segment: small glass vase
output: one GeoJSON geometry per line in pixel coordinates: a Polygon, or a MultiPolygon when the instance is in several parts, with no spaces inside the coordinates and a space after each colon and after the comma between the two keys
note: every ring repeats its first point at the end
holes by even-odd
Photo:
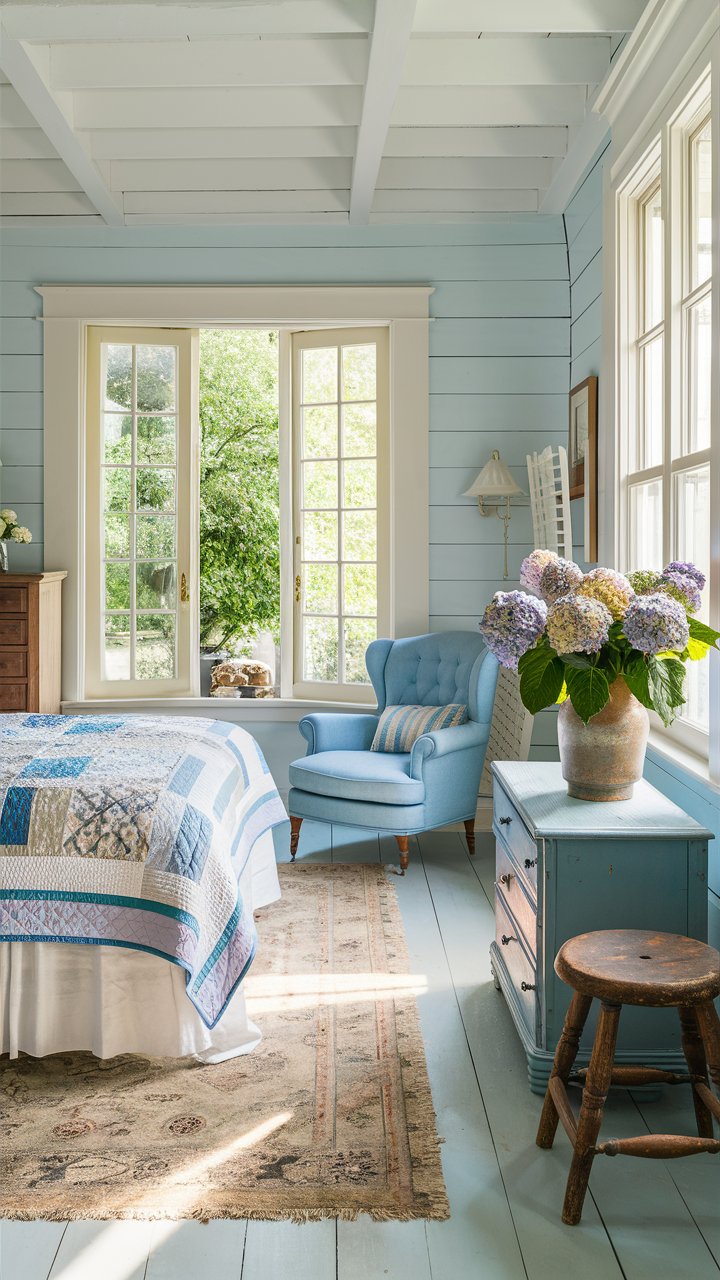
{"type": "Polygon", "coordinates": [[[7,540],[0,538],[0,572],[9,572],[7,540]]]}

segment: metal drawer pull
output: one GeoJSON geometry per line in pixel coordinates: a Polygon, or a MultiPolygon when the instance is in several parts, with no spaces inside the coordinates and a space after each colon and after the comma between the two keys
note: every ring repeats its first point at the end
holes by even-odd
{"type": "Polygon", "coordinates": [[[500,883],[509,887],[514,874],[515,873],[505,873],[500,876],[499,881],[500,883]]]}
{"type": "Polygon", "coordinates": [[[504,934],[501,937],[501,945],[506,946],[512,941],[516,941],[518,939],[513,936],[508,936],[504,934]]]}
{"type": "Polygon", "coordinates": [[[524,864],[526,869],[529,869],[537,865],[537,858],[535,859],[525,859],[524,864]]]}
{"type": "Polygon", "coordinates": [[[500,825],[510,825],[512,818],[509,816],[505,816],[499,818],[500,825]]]}
{"type": "Polygon", "coordinates": [[[521,985],[521,990],[525,992],[537,990],[536,985],[532,984],[529,984],[522,980],[521,985]]]}

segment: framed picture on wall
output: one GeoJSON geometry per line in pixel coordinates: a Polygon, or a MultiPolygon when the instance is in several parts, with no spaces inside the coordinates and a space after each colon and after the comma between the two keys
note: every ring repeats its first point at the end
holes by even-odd
{"type": "Polygon", "coordinates": [[[570,390],[569,409],[568,469],[571,499],[583,497],[585,501],[585,557],[590,563],[597,560],[597,398],[598,376],[590,376],[570,390]]]}

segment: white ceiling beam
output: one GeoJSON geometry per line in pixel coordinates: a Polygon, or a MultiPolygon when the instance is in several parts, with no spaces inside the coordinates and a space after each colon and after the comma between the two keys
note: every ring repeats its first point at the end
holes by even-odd
{"type": "Polygon", "coordinates": [[[77,130],[152,128],[216,128],[219,122],[233,128],[245,123],[251,126],[287,127],[288,121],[299,127],[358,125],[360,119],[362,92],[361,86],[330,86],[308,87],[297,86],[289,88],[262,87],[147,90],[141,93],[121,89],[81,91],[74,95],[74,121],[77,130]]]}
{"type": "Polygon", "coordinates": [[[206,0],[199,4],[132,3],[60,4],[55,0],[52,4],[3,4],[3,21],[9,34],[17,38],[37,42],[63,42],[112,40],[131,41],[202,40],[211,37],[238,37],[267,35],[358,34],[367,33],[372,25],[373,0],[294,0],[290,3],[214,5],[206,0]]]}
{"type": "Polygon", "coordinates": [[[353,169],[350,205],[350,223],[367,223],[372,205],[376,182],[394,103],[401,80],[404,63],[411,37],[416,0],[376,0],[374,25],[371,36],[367,76],[353,169]]]}
{"type": "Polygon", "coordinates": [[[390,122],[396,127],[545,126],[580,124],[584,118],[586,105],[586,89],[578,86],[503,87],[463,86],[434,86],[422,87],[410,86],[400,88],[390,122]]]}
{"type": "Polygon", "coordinates": [[[56,90],[129,88],[140,89],[215,87],[227,86],[364,85],[367,70],[368,40],[363,37],[355,39],[327,39],[217,40],[161,42],[127,42],[58,44],[50,46],[50,85],[56,90]]]}
{"type": "Polygon", "coordinates": [[[474,157],[562,157],[566,154],[568,139],[567,127],[530,127],[469,128],[465,127],[447,128],[389,128],[384,153],[385,157],[424,156],[449,157],[469,156],[474,157]]]}
{"type": "Polygon", "coordinates": [[[590,162],[608,134],[608,124],[604,117],[594,112],[589,112],[576,134],[566,156],[557,169],[541,200],[539,212],[547,215],[560,214],[565,210],[574,191],[590,162]]]}
{"type": "Polygon", "coordinates": [[[403,83],[407,85],[562,85],[597,84],[605,77],[610,64],[610,40],[609,36],[544,38],[534,35],[526,37],[471,39],[466,38],[416,39],[411,42],[404,69],[403,83]]]}
{"type": "Polygon", "coordinates": [[[110,161],[110,186],[113,191],[283,191],[350,188],[351,162],[350,158],[336,159],[295,158],[291,159],[209,160],[152,160],[110,161]]]}
{"type": "Polygon", "coordinates": [[[376,189],[472,189],[476,190],[498,188],[546,188],[552,177],[552,160],[537,158],[497,158],[457,157],[389,158],[385,157],[381,163],[376,189]]]}
{"type": "Polygon", "coordinates": [[[62,161],[99,213],[109,225],[120,226],[123,222],[122,210],[107,188],[99,173],[76,134],[71,123],[26,50],[20,42],[7,34],[0,24],[0,69],[10,82],[35,122],[41,127],[62,161]]]}
{"type": "MultiPolygon", "coordinates": [[[[175,160],[204,159],[261,159],[303,157],[353,158],[357,133],[356,127],[290,127],[281,127],[157,129],[92,130],[83,135],[92,155],[97,161],[159,159],[175,160]]],[[[564,146],[562,152],[547,152],[543,154],[564,154],[564,146]]],[[[17,135],[31,130],[16,130],[17,135]]]]}
{"type": "MultiPolygon", "coordinates": [[[[298,213],[281,213],[265,212],[260,216],[256,213],[193,214],[189,215],[175,213],[126,215],[127,226],[216,226],[257,225],[260,221],[264,226],[279,225],[298,225],[298,213]]],[[[302,216],[302,225],[338,225],[347,226],[348,218],[347,212],[308,212],[302,216]]]]}
{"type": "Polygon", "coordinates": [[[513,0],[502,5],[496,0],[452,0],[418,0],[415,27],[415,32],[460,33],[601,33],[626,32],[632,30],[644,8],[645,0],[540,0],[513,0]]]}

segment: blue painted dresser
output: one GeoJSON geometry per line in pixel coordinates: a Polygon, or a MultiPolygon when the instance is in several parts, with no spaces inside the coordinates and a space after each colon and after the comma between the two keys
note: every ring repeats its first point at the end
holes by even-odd
{"type": "MultiPolygon", "coordinates": [[[[713,836],[644,780],[639,782],[630,801],[595,803],[569,798],[558,763],[493,762],[493,828],[496,839],[495,913],[496,938],[490,949],[494,980],[505,996],[527,1056],[531,1091],[544,1093],[571,992],[554,972],[554,958],[563,942],[573,935],[600,929],[623,928],[653,929],[707,940],[708,904],[707,867],[709,839],[713,836]]],[[[623,1008],[616,1060],[684,1070],[676,1010],[623,1008]]],[[[582,1038],[579,1062],[587,1062],[595,1028],[594,1008],[582,1038]]]]}

